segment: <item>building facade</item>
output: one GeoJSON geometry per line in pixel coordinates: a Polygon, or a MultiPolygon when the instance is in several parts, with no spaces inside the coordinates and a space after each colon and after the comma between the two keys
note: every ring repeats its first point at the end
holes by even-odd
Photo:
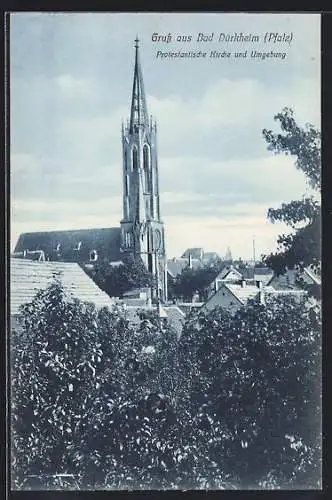
{"type": "Polygon", "coordinates": [[[167,287],[165,237],[164,225],[161,219],[160,208],[158,160],[157,153],[157,130],[156,123],[148,114],[139,51],[138,38],[135,42],[135,60],[133,86],[131,102],[130,117],[126,125],[122,126],[123,164],[123,217],[121,221],[121,248],[122,252],[140,256],[147,269],[154,277],[153,295],[163,301],[167,301],[167,287]]]}
{"type": "Polygon", "coordinates": [[[100,259],[118,262],[127,255],[141,258],[144,264],[153,277],[152,298],[165,303],[167,299],[167,266],[165,246],[165,231],[160,212],[159,183],[157,149],[157,130],[156,123],[148,114],[140,60],[138,39],[136,39],[134,73],[129,121],[122,129],[123,163],[123,212],[120,227],[26,233],[20,234],[13,256],[28,258],[31,252],[42,252],[46,261],[93,263],[100,259]]]}

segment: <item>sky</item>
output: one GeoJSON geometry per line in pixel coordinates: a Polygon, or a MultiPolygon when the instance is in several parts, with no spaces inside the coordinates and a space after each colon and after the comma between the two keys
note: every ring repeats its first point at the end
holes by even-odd
{"type": "Polygon", "coordinates": [[[76,13],[14,13],[10,21],[11,245],[13,249],[21,232],[118,226],[122,215],[122,167],[121,122],[129,117],[134,62],[134,39],[138,34],[148,110],[156,119],[158,127],[158,154],[161,214],[165,224],[167,257],[180,256],[187,247],[203,247],[205,251],[215,251],[224,256],[229,246],[234,258],[251,259],[255,238],[256,256],[277,250],[277,234],[287,232],[286,226],[267,221],[267,209],[310,193],[304,175],[294,167],[294,157],[275,155],[268,151],[262,133],[263,128],[280,131],[273,117],[285,106],[292,107],[299,124],[311,123],[320,127],[320,16],[316,14],[258,14],[76,13]],[[180,51],[207,52],[206,58],[157,58],[157,52],[180,51]],[[260,42],[218,42],[220,33],[260,36],[260,42]],[[263,42],[265,33],[292,35],[291,41],[263,42]],[[251,58],[251,50],[262,52],[286,53],[285,58],[251,58]],[[230,58],[209,58],[211,50],[231,53],[230,58]],[[164,35],[171,33],[171,42],[153,41],[153,34],[164,35]],[[197,42],[199,32],[213,37],[213,41],[197,42]],[[233,53],[246,50],[247,58],[235,58],[233,53]],[[193,37],[190,42],[177,41],[177,35],[193,37]]]}

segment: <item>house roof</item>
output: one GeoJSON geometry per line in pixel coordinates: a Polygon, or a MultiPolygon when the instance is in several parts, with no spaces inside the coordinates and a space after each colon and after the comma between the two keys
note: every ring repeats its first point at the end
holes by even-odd
{"type": "Polygon", "coordinates": [[[242,277],[242,273],[234,267],[232,266],[225,266],[217,276],[215,279],[220,280],[226,279],[228,275],[232,272],[233,272],[238,275],[238,279],[241,279],[242,277]]]}
{"type": "MultiPolygon", "coordinates": [[[[175,277],[183,272],[184,269],[188,267],[189,263],[189,259],[188,258],[184,258],[180,257],[182,258],[177,258],[169,259],[167,262],[167,269],[169,273],[172,277],[175,277]]],[[[191,265],[193,269],[195,269],[199,268],[202,264],[200,260],[198,259],[192,258],[191,261],[191,265]]]]}
{"type": "Polygon", "coordinates": [[[321,285],[321,279],[313,270],[308,267],[305,267],[302,273],[298,270],[294,269],[287,270],[284,274],[277,276],[272,276],[271,280],[269,281],[269,285],[273,286],[274,288],[279,290],[296,289],[301,289],[297,282],[297,277],[305,275],[310,279],[312,283],[317,285],[321,285]]]}
{"type": "Polygon", "coordinates": [[[120,244],[121,228],[98,228],[96,229],[87,229],[60,231],[22,233],[19,238],[15,248],[15,253],[27,250],[43,250],[46,258],[52,261],[56,261],[60,260],[70,262],[89,260],[91,250],[97,250],[98,257],[116,261],[121,260],[120,244]],[[80,242],[80,250],[74,250],[80,242]]]}
{"type": "Polygon", "coordinates": [[[266,280],[268,276],[270,280],[273,275],[273,271],[267,267],[257,267],[251,266],[242,270],[242,272],[244,279],[254,279],[261,280],[260,276],[261,277],[266,280]]]}
{"type": "Polygon", "coordinates": [[[321,285],[321,277],[316,274],[313,270],[308,267],[304,268],[304,271],[314,283],[314,284],[321,285]]]}
{"type": "Polygon", "coordinates": [[[19,314],[19,307],[24,304],[31,302],[39,290],[45,290],[56,276],[62,282],[64,289],[70,298],[76,298],[86,302],[92,302],[97,308],[114,306],[114,301],[93,282],[79,265],[75,263],[55,262],[38,262],[24,259],[12,258],[10,261],[10,309],[12,315],[19,314]]]}
{"type": "Polygon", "coordinates": [[[203,248],[200,248],[196,247],[194,248],[190,248],[186,249],[184,253],[182,255],[183,258],[188,258],[190,254],[192,258],[201,260],[204,254],[203,248]]]}
{"type": "Polygon", "coordinates": [[[167,259],[167,269],[169,273],[172,277],[176,277],[178,275],[182,273],[183,269],[187,267],[188,265],[188,259],[182,258],[175,258],[171,259],[167,259]]]}
{"type": "MultiPolygon", "coordinates": [[[[252,299],[256,297],[261,290],[256,286],[247,284],[244,286],[240,285],[242,284],[224,283],[224,287],[228,288],[233,295],[237,298],[240,303],[245,304],[246,304],[249,299],[252,299]]],[[[221,293],[222,287],[215,293],[221,293]]],[[[263,290],[266,290],[266,286],[265,289],[263,290]]]]}
{"type": "Polygon", "coordinates": [[[181,335],[186,316],[184,312],[178,307],[175,305],[171,305],[173,306],[165,306],[164,308],[166,312],[167,316],[168,324],[175,329],[179,337],[181,335]]]}

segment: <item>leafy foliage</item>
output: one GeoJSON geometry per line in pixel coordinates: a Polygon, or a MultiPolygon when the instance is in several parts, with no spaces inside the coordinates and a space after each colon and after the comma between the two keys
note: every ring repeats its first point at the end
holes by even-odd
{"type": "Polygon", "coordinates": [[[317,487],[320,481],[321,449],[320,427],[321,407],[321,356],[320,317],[316,310],[292,299],[280,298],[271,300],[267,308],[252,302],[246,309],[240,309],[233,318],[222,310],[214,310],[208,315],[199,315],[195,324],[183,334],[181,342],[192,346],[199,364],[201,391],[206,401],[201,407],[201,415],[210,429],[210,437],[214,436],[210,452],[212,457],[222,456],[222,469],[225,474],[236,471],[238,482],[243,488],[262,487],[300,488],[317,487]]]}
{"type": "Polygon", "coordinates": [[[152,282],[152,276],[146,269],[141,259],[128,256],[121,265],[113,267],[110,265],[108,261],[100,261],[95,264],[92,271],[87,271],[90,276],[102,290],[112,297],[122,297],[123,293],[138,288],[151,286],[152,282]]]}
{"type": "Polygon", "coordinates": [[[320,446],[318,421],[320,414],[320,319],[318,311],[293,301],[276,300],[267,308],[253,303],[233,316],[221,310],[189,317],[179,342],[174,332],[151,312],[141,312],[138,321],[129,323],[125,312],[117,308],[96,310],[93,305],[69,300],[57,280],[47,290],[39,292],[33,302],[22,308],[21,330],[12,333],[12,471],[14,486],[23,488],[28,475],[38,475],[48,484],[47,474],[71,475],[80,488],[105,489],[166,489],[179,488],[190,489],[288,486],[315,487],[319,480],[320,446]]]}
{"type": "Polygon", "coordinates": [[[307,124],[302,129],[296,122],[292,108],[285,107],[281,112],[275,115],[274,119],[280,123],[282,133],[274,133],[272,130],[263,129],[263,135],[268,145],[268,149],[276,153],[284,153],[296,156],[296,168],[302,171],[307,177],[312,188],[319,189],[321,181],[321,138],[320,133],[312,124],[307,124]]]}
{"type": "Polygon", "coordinates": [[[197,292],[201,300],[207,299],[207,291],[208,287],[224,266],[224,265],[221,261],[216,263],[213,265],[200,267],[196,269],[190,268],[186,268],[177,276],[169,289],[171,298],[179,298],[191,301],[195,293],[197,292]]]}
{"type": "MultiPolygon", "coordinates": [[[[284,222],[296,231],[290,235],[281,235],[278,239],[278,251],[264,258],[266,264],[274,270],[276,274],[281,274],[288,269],[301,268],[312,264],[318,271],[321,256],[320,241],[321,223],[319,203],[312,196],[287,203],[283,203],[279,209],[269,208],[267,217],[273,222],[284,222]]],[[[268,149],[276,154],[285,153],[296,157],[295,166],[305,174],[309,184],[316,191],[320,190],[321,174],[321,163],[320,132],[308,123],[303,129],[296,123],[292,109],[285,108],[273,118],[280,123],[282,133],[274,133],[270,130],[263,129],[263,135],[268,145],[268,149]]]]}

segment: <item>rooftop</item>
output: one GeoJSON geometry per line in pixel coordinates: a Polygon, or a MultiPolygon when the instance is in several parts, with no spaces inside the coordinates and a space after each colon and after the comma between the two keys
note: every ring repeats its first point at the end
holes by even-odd
{"type": "Polygon", "coordinates": [[[15,253],[30,251],[43,250],[46,258],[52,261],[66,260],[65,261],[89,260],[91,251],[96,250],[99,258],[105,257],[112,261],[117,261],[121,260],[120,245],[120,237],[121,233],[120,228],[115,228],[105,228],[53,231],[22,233],[19,238],[15,248],[15,253]]]}
{"type": "Polygon", "coordinates": [[[12,258],[10,262],[10,309],[12,315],[19,314],[19,307],[24,304],[31,302],[34,298],[38,291],[46,289],[52,282],[54,278],[58,278],[63,285],[65,291],[70,298],[76,298],[82,301],[93,303],[98,308],[114,306],[114,301],[94,283],[77,263],[53,262],[38,262],[24,259],[12,258]]]}

